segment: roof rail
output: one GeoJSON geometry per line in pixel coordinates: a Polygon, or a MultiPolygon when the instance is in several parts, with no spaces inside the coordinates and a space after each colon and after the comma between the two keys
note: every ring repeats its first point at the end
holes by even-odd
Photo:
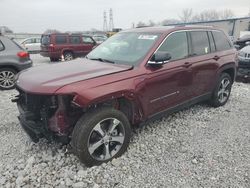
{"type": "Polygon", "coordinates": [[[175,27],[201,27],[214,28],[214,26],[210,25],[204,25],[190,24],[191,25],[187,24],[181,24],[179,25],[175,25],[175,27]]]}

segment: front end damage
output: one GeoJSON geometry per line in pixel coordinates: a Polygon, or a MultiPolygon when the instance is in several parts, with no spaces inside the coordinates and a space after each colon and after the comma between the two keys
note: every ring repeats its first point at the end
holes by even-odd
{"type": "Polygon", "coordinates": [[[38,142],[40,138],[45,138],[50,141],[55,140],[64,143],[68,143],[74,126],[82,113],[81,109],[72,103],[73,96],[67,95],[43,95],[27,93],[19,89],[18,88],[19,94],[15,99],[11,100],[17,103],[18,109],[20,113],[18,117],[21,125],[26,132],[34,142],[38,142]]]}

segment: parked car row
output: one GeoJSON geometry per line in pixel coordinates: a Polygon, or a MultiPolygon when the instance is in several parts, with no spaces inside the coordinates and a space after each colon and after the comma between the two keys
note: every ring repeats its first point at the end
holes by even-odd
{"type": "Polygon", "coordinates": [[[51,34],[46,34],[42,35],[41,40],[41,49],[40,54],[45,57],[49,57],[51,61],[57,61],[60,59],[64,58],[65,62],[73,59],[77,57],[81,57],[87,55],[97,44],[93,38],[91,36],[79,34],[59,33],[53,33],[51,34]]]}
{"type": "Polygon", "coordinates": [[[45,34],[40,37],[33,37],[27,38],[21,41],[20,44],[22,47],[30,53],[38,53],[38,51],[41,55],[45,57],[49,57],[51,61],[59,61],[57,60],[63,59],[67,61],[71,60],[77,57],[81,57],[84,56],[90,52],[95,46],[100,44],[106,40],[108,36],[102,35],[94,35],[92,36],[79,34],[59,33],[52,33],[50,34],[45,34]]]}

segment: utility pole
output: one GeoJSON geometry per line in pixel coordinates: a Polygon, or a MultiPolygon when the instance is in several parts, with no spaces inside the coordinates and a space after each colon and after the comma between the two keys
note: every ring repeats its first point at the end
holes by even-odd
{"type": "Polygon", "coordinates": [[[107,18],[106,11],[104,11],[103,16],[103,31],[107,31],[108,29],[107,22],[107,18]]]}
{"type": "Polygon", "coordinates": [[[114,26],[113,19],[113,12],[111,8],[109,11],[109,31],[113,31],[114,26]]]}

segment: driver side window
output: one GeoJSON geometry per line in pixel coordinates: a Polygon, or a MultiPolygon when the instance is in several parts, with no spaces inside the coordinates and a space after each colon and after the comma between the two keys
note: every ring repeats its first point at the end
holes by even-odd
{"type": "Polygon", "coordinates": [[[177,33],[170,34],[158,50],[158,51],[162,52],[166,52],[170,53],[171,57],[171,61],[186,58],[188,55],[188,47],[187,36],[186,32],[175,32],[177,33]]]}

